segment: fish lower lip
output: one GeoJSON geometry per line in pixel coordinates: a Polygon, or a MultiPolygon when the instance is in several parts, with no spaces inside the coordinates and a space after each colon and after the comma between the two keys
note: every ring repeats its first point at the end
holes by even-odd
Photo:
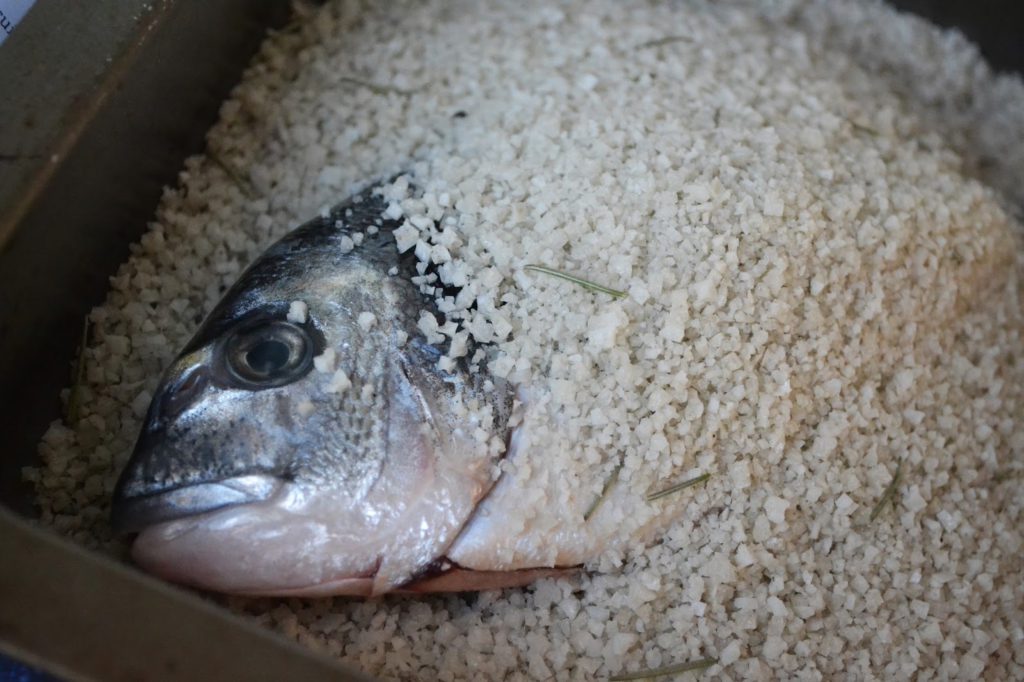
{"type": "Polygon", "coordinates": [[[204,513],[226,507],[262,501],[271,497],[282,486],[282,481],[272,476],[260,474],[235,477],[223,480],[196,484],[140,496],[114,499],[111,518],[113,530],[117,533],[133,533],[155,524],[204,513]]]}

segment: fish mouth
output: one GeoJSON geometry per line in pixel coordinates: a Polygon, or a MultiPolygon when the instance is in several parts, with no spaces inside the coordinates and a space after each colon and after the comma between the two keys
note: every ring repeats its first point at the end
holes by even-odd
{"type": "Polygon", "coordinates": [[[265,474],[251,474],[229,478],[219,481],[203,482],[136,496],[115,496],[111,511],[111,525],[115,533],[122,534],[136,533],[154,525],[240,505],[264,501],[275,495],[284,483],[281,479],[265,474]]]}

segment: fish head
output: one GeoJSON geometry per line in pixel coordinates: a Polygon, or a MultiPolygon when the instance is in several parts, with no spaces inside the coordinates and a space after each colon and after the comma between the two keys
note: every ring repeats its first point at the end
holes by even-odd
{"type": "MultiPolygon", "coordinates": [[[[451,372],[438,369],[441,353],[418,334],[416,321],[425,301],[404,271],[386,222],[349,252],[341,242],[354,229],[340,222],[359,223],[350,206],[296,230],[260,257],[228,292],[160,380],[133,453],[116,486],[112,511],[114,530],[137,533],[132,555],[143,568],[170,580],[220,592],[276,595],[375,594],[395,589],[438,562],[492,485],[503,449],[511,389],[461,365],[451,372]],[[305,303],[306,315],[291,314],[295,300],[305,303]]],[[[378,220],[385,206],[366,200],[358,208],[378,220]]]]}

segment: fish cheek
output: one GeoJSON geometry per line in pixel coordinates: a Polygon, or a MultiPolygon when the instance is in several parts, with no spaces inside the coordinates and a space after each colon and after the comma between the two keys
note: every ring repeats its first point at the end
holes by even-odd
{"type": "Polygon", "coordinates": [[[388,449],[380,484],[375,487],[372,503],[379,509],[389,509],[388,534],[381,556],[381,564],[374,579],[373,593],[377,594],[392,590],[406,582],[432,562],[442,557],[491,485],[489,473],[454,434],[448,415],[433,414],[419,386],[411,382],[406,374],[400,372],[394,384],[388,415],[388,449]]]}
{"type": "Polygon", "coordinates": [[[458,505],[451,505],[452,492],[446,489],[450,482],[439,476],[438,452],[420,423],[400,417],[389,423],[389,446],[383,469],[368,498],[367,509],[375,510],[377,519],[366,518],[372,528],[370,535],[379,543],[380,566],[374,579],[373,593],[377,594],[389,591],[403,583],[441,555],[454,536],[455,528],[462,523],[455,518],[459,513],[458,505]]]}
{"type": "Polygon", "coordinates": [[[294,428],[293,418],[285,409],[289,400],[274,389],[264,391],[220,390],[198,410],[191,422],[178,437],[178,450],[203,451],[215,460],[206,463],[211,470],[211,479],[257,473],[262,473],[283,476],[294,466],[292,460],[294,449],[290,435],[294,428]]]}
{"type": "Polygon", "coordinates": [[[275,392],[274,397],[274,414],[276,423],[278,427],[289,433],[294,433],[298,427],[294,420],[293,416],[295,412],[294,402],[290,395],[287,395],[283,392],[275,392]]]}

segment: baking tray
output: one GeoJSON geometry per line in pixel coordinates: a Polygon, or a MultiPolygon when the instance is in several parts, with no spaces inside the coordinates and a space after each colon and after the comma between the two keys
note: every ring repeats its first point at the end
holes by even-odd
{"type": "MultiPolygon", "coordinates": [[[[50,422],[60,418],[59,390],[68,385],[85,314],[104,299],[109,280],[153,215],[163,187],[174,183],[186,156],[199,152],[222,102],[269,28],[282,26],[289,18],[288,0],[217,0],[209,2],[106,0],[78,3],[40,0],[0,49],[0,377],[0,434],[0,649],[68,679],[140,680],[247,679],[363,679],[353,673],[232,616],[185,591],[158,582],[103,557],[94,556],[24,520],[33,516],[31,491],[21,480],[21,468],[36,461],[36,443],[50,422]]],[[[1024,5],[1004,1],[892,0],[895,6],[925,15],[941,25],[959,27],[998,69],[1024,71],[1024,5]]]]}

